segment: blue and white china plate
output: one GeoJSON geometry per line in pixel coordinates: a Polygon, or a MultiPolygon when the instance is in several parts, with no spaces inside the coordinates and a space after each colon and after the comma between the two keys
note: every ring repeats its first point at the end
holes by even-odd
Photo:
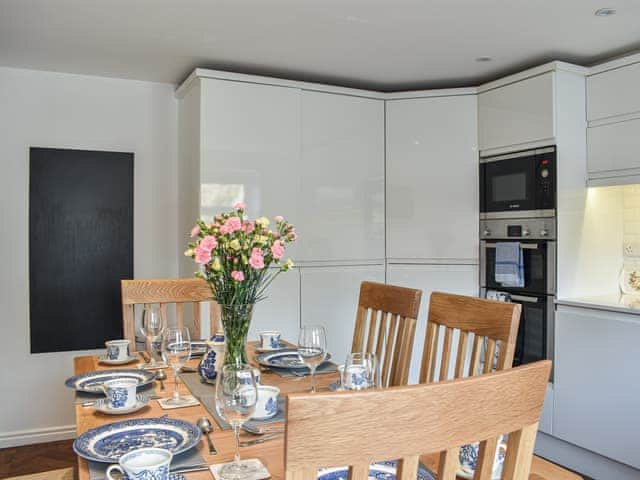
{"type": "Polygon", "coordinates": [[[102,413],[114,415],[119,415],[132,413],[137,411],[145,407],[149,403],[149,399],[146,395],[140,394],[136,394],[136,403],[132,406],[128,408],[114,408],[110,407],[108,402],[106,398],[104,399],[97,400],[94,405],[94,409],[102,413]]]}
{"type": "MultiPolygon", "coordinates": [[[[170,473],[168,479],[169,480],[186,480],[185,476],[179,473],[170,473]]],[[[134,480],[136,479],[132,479],[127,475],[125,474],[122,478],[122,480],[134,480]]]]}
{"type": "Polygon", "coordinates": [[[114,369],[112,370],[102,370],[89,372],[71,377],[64,382],[66,386],[77,391],[92,393],[103,393],[102,386],[104,382],[110,380],[128,378],[138,380],[138,388],[148,384],[155,380],[155,374],[151,372],[139,369],[114,369]]]}
{"type": "MultiPolygon", "coordinates": [[[[373,463],[370,466],[368,477],[371,480],[396,480],[396,461],[386,461],[373,463]]],[[[318,475],[318,480],[348,480],[348,468],[344,467],[338,467],[332,468],[320,469],[318,475]]],[[[435,480],[436,476],[420,463],[417,474],[417,480],[435,480]]]]}
{"type": "MultiPolygon", "coordinates": [[[[456,472],[457,477],[467,480],[473,480],[474,473],[469,473],[459,468],[456,472]]],[[[492,480],[501,480],[502,473],[501,469],[497,474],[492,475],[492,480]]]]}
{"type": "Polygon", "coordinates": [[[201,433],[198,427],[182,420],[161,417],[155,418],[132,419],[104,425],[85,432],[76,439],[73,444],[74,451],[80,456],[92,461],[117,463],[121,456],[133,450],[148,447],[154,447],[168,449],[175,455],[193,448],[200,441],[201,433]]]}
{"type": "MultiPolygon", "coordinates": [[[[296,349],[287,349],[276,352],[263,353],[256,356],[256,360],[262,365],[269,367],[292,369],[306,369],[308,368],[303,362],[296,349]]],[[[325,361],[329,360],[331,354],[327,354],[325,361]]]]}
{"type": "Polygon", "coordinates": [[[108,359],[106,355],[103,355],[98,358],[99,363],[101,363],[107,365],[121,365],[130,363],[139,359],[137,356],[131,355],[127,358],[126,359],[114,360],[108,359]]]}

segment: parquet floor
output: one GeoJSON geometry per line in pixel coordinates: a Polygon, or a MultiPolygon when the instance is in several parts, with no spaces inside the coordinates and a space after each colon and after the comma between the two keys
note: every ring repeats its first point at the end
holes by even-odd
{"type": "Polygon", "coordinates": [[[18,476],[72,467],[77,477],[77,458],[72,448],[73,440],[61,441],[10,448],[0,449],[0,479],[5,479],[18,476]]]}

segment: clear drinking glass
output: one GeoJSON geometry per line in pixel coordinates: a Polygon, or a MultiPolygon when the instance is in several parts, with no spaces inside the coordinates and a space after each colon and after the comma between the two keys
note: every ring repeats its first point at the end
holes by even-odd
{"type": "Polygon", "coordinates": [[[300,331],[297,350],[303,361],[309,368],[311,372],[311,392],[315,393],[316,389],[315,382],[315,374],[316,368],[326,359],[327,349],[326,336],[324,327],[316,325],[302,327],[300,331]]]}
{"type": "Polygon", "coordinates": [[[185,399],[181,398],[178,389],[178,377],[179,371],[189,359],[191,352],[191,343],[189,331],[187,328],[172,327],[165,329],[162,338],[162,354],[164,359],[173,370],[174,376],[174,390],[172,398],[166,402],[172,405],[181,405],[187,402],[185,399]]]}
{"type": "Polygon", "coordinates": [[[234,462],[224,465],[219,472],[222,479],[229,480],[239,480],[247,478],[254,470],[246,464],[240,463],[239,442],[239,435],[242,424],[251,418],[255,410],[258,394],[255,376],[252,367],[246,364],[238,365],[225,365],[218,374],[216,386],[216,407],[220,415],[232,426],[234,431],[235,449],[234,462]]]}
{"type": "Polygon", "coordinates": [[[144,307],[142,322],[142,332],[146,339],[146,345],[150,360],[149,359],[149,364],[156,364],[156,354],[157,348],[153,347],[161,340],[163,331],[165,326],[164,317],[159,305],[155,304],[151,304],[144,307]]]}
{"type": "Polygon", "coordinates": [[[355,352],[348,355],[344,366],[342,382],[343,388],[350,390],[360,390],[377,387],[380,383],[379,367],[376,355],[373,353],[355,352]]]}

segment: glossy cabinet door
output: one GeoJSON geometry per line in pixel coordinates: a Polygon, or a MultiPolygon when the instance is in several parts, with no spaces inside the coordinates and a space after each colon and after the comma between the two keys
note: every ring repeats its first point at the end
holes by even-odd
{"type": "Polygon", "coordinates": [[[513,146],[533,142],[548,141],[551,145],[555,136],[554,73],[550,72],[507,85],[483,92],[478,95],[479,119],[479,145],[482,150],[513,146]]]}
{"type": "Polygon", "coordinates": [[[351,348],[355,324],[360,285],[363,280],[384,283],[385,274],[383,265],[369,265],[367,266],[305,267],[301,269],[301,313],[302,325],[324,325],[327,335],[328,349],[334,359],[339,363],[343,363],[351,348]]]}
{"type": "Polygon", "coordinates": [[[555,398],[553,436],[636,468],[640,468],[640,450],[637,445],[640,422],[638,407],[640,396],[640,376],[638,365],[640,354],[640,316],[634,315],[559,306],[556,317],[555,372],[554,394],[555,398]]]}
{"type": "Polygon", "coordinates": [[[619,176],[629,174],[629,170],[636,169],[635,174],[640,173],[640,118],[601,125],[589,128],[587,136],[588,140],[588,173],[601,173],[605,176],[619,176]]]}
{"type": "MultiPolygon", "coordinates": [[[[248,213],[251,217],[283,215],[295,225],[299,220],[298,199],[300,184],[300,89],[202,78],[201,91],[201,184],[200,198],[201,214],[206,219],[217,213],[231,208],[236,201],[244,201],[248,206],[248,213]]],[[[296,258],[297,244],[287,253],[296,258]]]]}
{"type": "Polygon", "coordinates": [[[388,264],[387,269],[387,283],[422,290],[422,299],[417,326],[409,379],[409,383],[417,383],[419,379],[420,366],[422,357],[428,313],[429,299],[432,291],[439,291],[473,296],[477,296],[479,292],[478,285],[478,267],[474,265],[404,265],[388,264]]]}
{"type": "Polygon", "coordinates": [[[446,263],[447,259],[466,260],[468,264],[476,262],[478,254],[478,178],[477,125],[477,103],[475,95],[387,101],[387,256],[392,261],[405,259],[436,260],[446,263]]]}
{"type": "Polygon", "coordinates": [[[252,340],[259,339],[258,334],[263,331],[274,330],[279,331],[284,339],[291,342],[295,342],[299,333],[300,321],[300,269],[295,269],[279,274],[269,287],[267,291],[267,298],[257,303],[255,307],[248,338],[252,340]]]}
{"type": "Polygon", "coordinates": [[[326,93],[302,91],[302,132],[300,193],[296,201],[300,210],[299,232],[301,236],[300,259],[309,261],[372,260],[383,260],[385,255],[384,248],[384,102],[380,100],[326,93]]]}
{"type": "Polygon", "coordinates": [[[586,85],[587,89],[587,119],[590,121],[627,114],[640,113],[640,91],[637,87],[640,83],[640,62],[623,67],[611,70],[587,77],[586,85]]]}

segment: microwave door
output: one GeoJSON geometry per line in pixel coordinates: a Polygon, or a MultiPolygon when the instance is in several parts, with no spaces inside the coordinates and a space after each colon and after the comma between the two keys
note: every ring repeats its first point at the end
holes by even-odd
{"type": "Polygon", "coordinates": [[[487,162],[482,164],[483,173],[480,177],[484,180],[481,187],[483,191],[483,202],[485,212],[497,212],[531,210],[535,210],[535,162],[532,156],[515,158],[487,162]]]}

